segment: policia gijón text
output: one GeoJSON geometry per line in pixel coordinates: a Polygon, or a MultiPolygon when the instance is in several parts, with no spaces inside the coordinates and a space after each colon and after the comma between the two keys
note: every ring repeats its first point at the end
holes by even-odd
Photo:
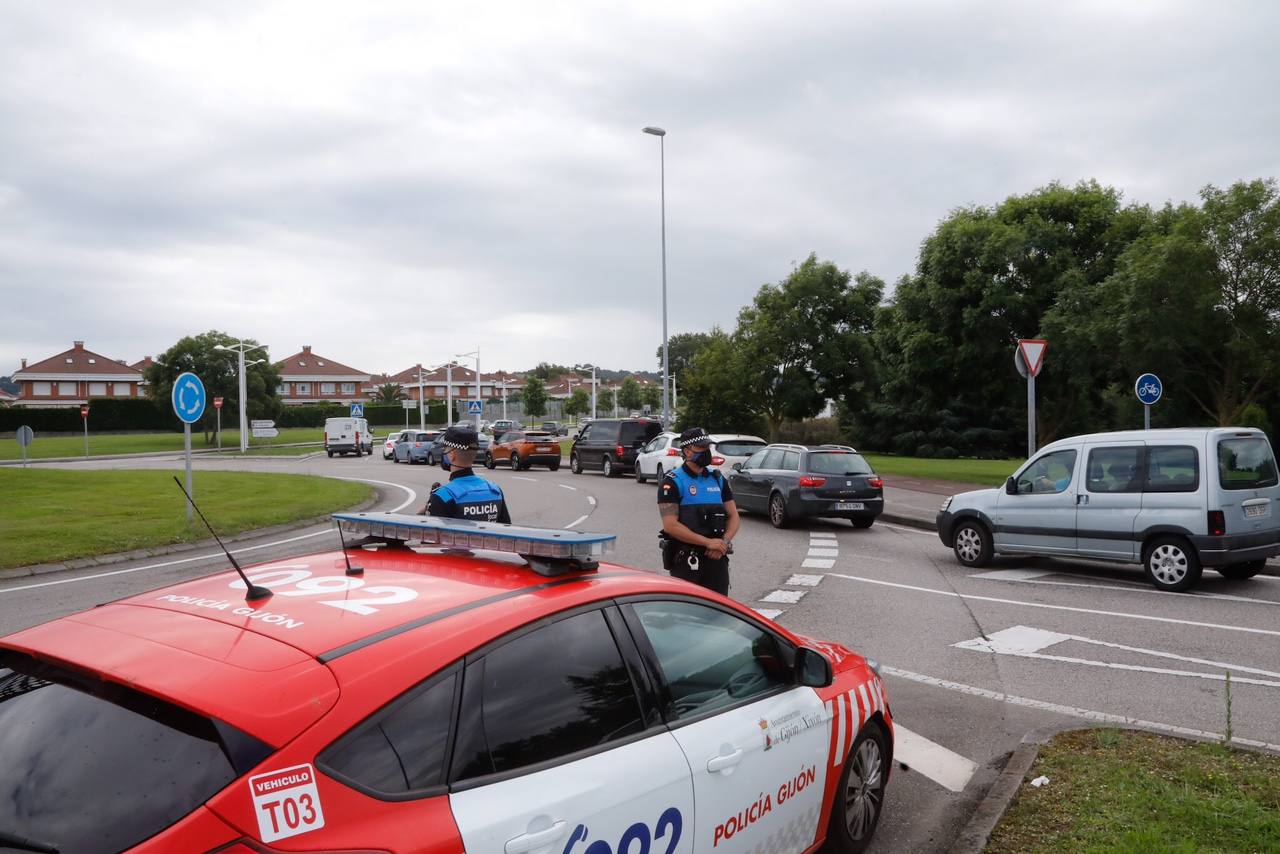
{"type": "Polygon", "coordinates": [[[664,567],[674,576],[726,595],[729,588],[729,554],[739,526],[739,517],[729,484],[718,471],[707,469],[711,463],[710,438],[702,428],[690,428],[682,433],[677,441],[685,460],[682,466],[664,476],[659,486],[657,499],[663,527],[661,535],[664,567]]]}

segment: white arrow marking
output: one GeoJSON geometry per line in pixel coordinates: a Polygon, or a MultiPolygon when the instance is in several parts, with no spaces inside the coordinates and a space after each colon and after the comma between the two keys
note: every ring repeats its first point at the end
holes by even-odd
{"type": "Polygon", "coordinates": [[[184,392],[186,388],[190,388],[195,396],[195,400],[190,407],[185,407],[185,394],[180,395],[184,404],[183,408],[189,414],[194,413],[198,408],[200,401],[200,390],[193,380],[187,379],[184,385],[184,392]]]}
{"type": "Polygon", "coordinates": [[[1234,682],[1280,688],[1280,673],[1236,664],[1184,656],[1172,653],[1097,640],[1075,635],[1064,634],[1023,626],[1015,626],[992,634],[985,638],[978,638],[953,644],[956,648],[1095,667],[1205,679],[1213,681],[1225,681],[1225,671],[1230,671],[1234,682]],[[1216,668],[1220,672],[1205,672],[1136,665],[1066,656],[1046,654],[1040,651],[1065,641],[1075,641],[1154,657],[1187,662],[1216,668]],[[1237,673],[1251,673],[1274,678],[1267,680],[1236,676],[1237,673]]]}
{"type": "Polygon", "coordinates": [[[911,770],[922,774],[952,792],[962,792],[979,765],[974,762],[904,727],[895,720],[894,725],[894,758],[904,762],[911,770]]]}

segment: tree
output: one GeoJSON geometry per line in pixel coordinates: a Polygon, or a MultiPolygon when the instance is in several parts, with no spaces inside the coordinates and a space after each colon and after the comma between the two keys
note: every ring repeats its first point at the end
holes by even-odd
{"type": "Polygon", "coordinates": [[[529,376],[545,382],[563,374],[572,373],[572,369],[556,364],[544,362],[540,362],[529,372],[529,376]]]}
{"type": "Polygon", "coordinates": [[[736,432],[753,433],[761,431],[763,421],[754,405],[754,394],[739,343],[718,328],[712,333],[710,341],[692,360],[680,390],[680,405],[676,426],[682,430],[696,425],[713,432],[736,432]]]}
{"type": "Polygon", "coordinates": [[[634,377],[626,377],[617,393],[617,402],[620,407],[628,412],[638,410],[642,405],[641,386],[634,377]]]}
{"type": "Polygon", "coordinates": [[[398,383],[386,383],[378,386],[370,401],[376,404],[393,404],[409,398],[402,385],[398,383]]]}
{"type": "Polygon", "coordinates": [[[529,378],[523,391],[523,409],[526,414],[535,418],[543,416],[546,412],[548,397],[544,382],[539,378],[535,376],[529,378]]]}
{"type": "Polygon", "coordinates": [[[586,390],[580,387],[573,391],[569,398],[562,404],[562,409],[565,414],[572,416],[577,416],[590,411],[590,397],[586,390]]]}
{"type": "MultiPolygon", "coordinates": [[[[213,349],[217,345],[233,345],[238,340],[223,332],[212,330],[201,334],[182,338],[163,353],[145,371],[150,397],[163,405],[169,400],[175,378],[184,372],[191,372],[201,378],[210,402],[214,396],[224,397],[224,409],[238,413],[238,358],[236,353],[213,349]]],[[[265,347],[247,352],[248,361],[260,358],[266,361],[246,367],[247,416],[252,419],[275,417],[281,405],[276,393],[280,383],[279,371],[270,361],[265,347]]],[[[206,445],[212,441],[210,434],[217,420],[214,408],[209,405],[200,423],[205,433],[206,445]]],[[[253,346],[258,342],[247,338],[244,343],[253,346]]]]}
{"type": "Polygon", "coordinates": [[[616,402],[614,390],[609,388],[600,388],[597,394],[597,413],[604,412],[613,412],[616,402]]]}
{"type": "MultiPolygon", "coordinates": [[[[694,332],[678,333],[669,337],[667,342],[668,360],[671,373],[681,384],[684,380],[685,372],[689,367],[693,359],[711,340],[716,327],[711,333],[703,332],[694,332]]],[[[661,344],[657,349],[656,354],[658,368],[660,372],[663,365],[662,357],[663,354],[661,344]]]]}
{"type": "Polygon", "coordinates": [[[641,406],[649,406],[652,412],[656,412],[660,410],[662,405],[662,396],[661,387],[657,385],[647,385],[641,387],[641,406]]]}

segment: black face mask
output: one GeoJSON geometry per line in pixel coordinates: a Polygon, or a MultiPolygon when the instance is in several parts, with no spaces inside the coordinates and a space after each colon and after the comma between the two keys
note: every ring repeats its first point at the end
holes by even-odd
{"type": "Polygon", "coordinates": [[[711,465],[712,461],[712,453],[708,448],[694,453],[690,459],[694,463],[699,466],[705,468],[711,465]]]}
{"type": "Polygon", "coordinates": [[[441,455],[440,462],[440,466],[443,471],[451,471],[451,463],[449,457],[450,455],[448,451],[444,451],[441,455]]]}

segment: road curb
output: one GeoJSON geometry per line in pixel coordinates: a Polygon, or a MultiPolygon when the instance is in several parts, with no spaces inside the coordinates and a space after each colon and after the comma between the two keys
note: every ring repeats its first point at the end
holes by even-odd
{"type": "Polygon", "coordinates": [[[891,523],[905,526],[927,531],[936,532],[937,530],[936,524],[931,520],[897,514],[890,512],[882,512],[878,518],[879,520],[891,523]]]}
{"type": "MultiPolygon", "coordinates": [[[[98,455],[42,458],[31,458],[25,461],[26,466],[49,464],[76,463],[116,460],[144,459],[160,459],[184,456],[185,451],[180,448],[175,450],[98,455]]],[[[249,455],[242,455],[230,449],[206,448],[192,449],[192,457],[207,457],[241,459],[253,459],[260,458],[249,455]]],[[[301,448],[313,447],[321,443],[290,443],[281,445],[259,446],[259,448],[301,448]]],[[[20,458],[0,460],[0,466],[24,466],[24,461],[20,458]]],[[[322,448],[314,453],[324,453],[322,448]]]]}
{"type": "Polygon", "coordinates": [[[1041,746],[1058,733],[1070,730],[1088,728],[1072,722],[1041,727],[1025,734],[971,817],[949,850],[950,854],[981,854],[992,832],[1011,804],[1037,757],[1041,746]]]}
{"type": "MultiPolygon", "coordinates": [[[[80,558],[58,563],[40,564],[0,569],[0,580],[6,580],[102,566],[109,566],[130,561],[159,557],[217,547],[216,541],[210,538],[188,543],[180,543],[113,554],[80,558]]],[[[231,536],[221,538],[224,543],[229,544],[300,530],[330,521],[332,517],[327,514],[297,521],[244,532],[231,536]]],[[[369,482],[373,495],[356,506],[335,512],[361,512],[377,505],[387,497],[381,486],[369,482]]]]}

